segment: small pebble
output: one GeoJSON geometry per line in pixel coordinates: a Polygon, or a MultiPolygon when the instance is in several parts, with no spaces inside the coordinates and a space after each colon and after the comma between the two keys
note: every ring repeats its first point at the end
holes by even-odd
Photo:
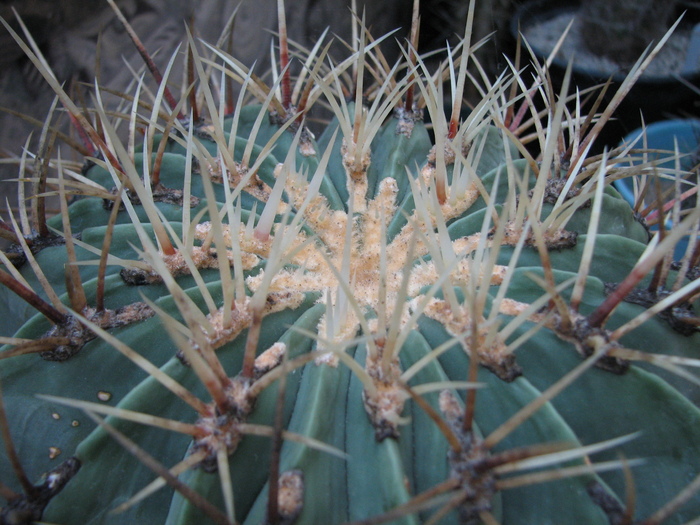
{"type": "Polygon", "coordinates": [[[110,400],[112,396],[112,394],[108,392],[104,391],[99,391],[97,395],[98,399],[101,401],[106,402],[110,400]]]}

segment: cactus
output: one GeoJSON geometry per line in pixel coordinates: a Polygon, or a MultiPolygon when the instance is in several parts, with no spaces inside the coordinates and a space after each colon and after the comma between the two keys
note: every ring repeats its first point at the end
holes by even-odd
{"type": "Polygon", "coordinates": [[[51,119],[47,120],[34,174],[37,210],[48,186],[61,198],[62,211],[31,233],[26,215],[2,224],[2,235],[18,243],[2,255],[2,334],[0,357],[0,426],[6,451],[0,456],[2,523],[439,523],[685,523],[700,514],[700,412],[696,406],[698,378],[685,368],[697,366],[698,205],[680,217],[679,199],[637,207],[633,211],[610,184],[617,178],[658,174],[654,164],[629,162],[634,153],[623,149],[590,157],[589,146],[620,99],[616,96],[597,122],[566,106],[578,98],[549,93],[542,68],[533,88],[517,70],[482,88],[483,100],[460,122],[462,91],[472,48],[467,35],[438,73],[428,72],[415,52],[417,25],[399,66],[389,67],[365,27],[359,23],[350,58],[330,68],[320,44],[306,53],[303,72],[292,86],[281,1],[280,73],[270,88],[222,49],[186,42],[198,89],[177,100],[161,81],[148,103],[142,78],[116,120],[108,118],[97,89],[94,108],[85,116],[43,65],[38,49],[15,35],[87,138],[89,158],[82,169],[46,153],[51,119]],[[321,98],[332,108],[333,118],[315,138],[304,122],[308,109],[321,98]],[[211,88],[216,83],[225,102],[230,79],[241,81],[241,95],[228,113],[211,88]],[[648,224],[675,213],[674,229],[649,233],[648,224]],[[683,260],[672,262],[673,246],[688,233],[692,238],[683,260]],[[442,79],[451,81],[453,114],[445,118],[442,79]],[[550,101],[541,115],[529,101],[535,89],[550,101]],[[129,140],[120,142],[116,126],[129,128],[129,140]],[[534,137],[541,153],[535,158],[526,146],[534,137]]]}

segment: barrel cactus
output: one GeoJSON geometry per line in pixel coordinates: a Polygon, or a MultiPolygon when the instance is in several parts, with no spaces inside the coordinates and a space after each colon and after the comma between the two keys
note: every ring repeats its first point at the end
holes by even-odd
{"type": "Polygon", "coordinates": [[[698,378],[686,367],[698,365],[697,315],[699,206],[681,213],[678,199],[646,198],[650,208],[632,210],[611,185],[616,178],[658,175],[652,163],[632,163],[630,150],[588,157],[588,147],[614,106],[594,125],[542,82],[531,89],[517,70],[482,89],[484,100],[459,120],[471,46],[467,37],[436,74],[426,70],[411,41],[400,64],[390,67],[363,25],[358,21],[349,59],[329,66],[326,47],[305,51],[299,79],[292,85],[283,21],[280,30],[280,69],[271,88],[223,50],[189,40],[185,45],[193,77],[179,102],[162,82],[150,93],[140,77],[115,118],[108,117],[97,88],[94,108],[83,115],[46,68],[35,45],[22,44],[85,135],[89,157],[81,168],[48,153],[52,128],[46,123],[33,173],[26,153],[19,164],[38,190],[30,201],[37,211],[46,192],[59,195],[63,211],[31,231],[29,216],[8,217],[2,233],[17,244],[3,253],[0,384],[2,523],[423,523],[686,523],[700,515],[700,412],[696,406],[698,378]],[[333,110],[332,118],[315,137],[304,121],[310,106],[322,100],[333,110]],[[675,227],[652,233],[646,223],[670,213],[675,227]],[[225,103],[230,79],[240,82],[241,94],[230,108],[225,103]],[[529,101],[538,88],[550,101],[541,115],[529,101]],[[689,246],[680,261],[673,261],[673,246],[689,235],[689,246]],[[525,144],[533,137],[540,145],[537,158],[525,144]],[[451,84],[451,101],[443,92],[443,78],[451,84]],[[533,136],[523,131],[530,114],[533,136]],[[116,127],[129,129],[125,141],[116,127]]]}

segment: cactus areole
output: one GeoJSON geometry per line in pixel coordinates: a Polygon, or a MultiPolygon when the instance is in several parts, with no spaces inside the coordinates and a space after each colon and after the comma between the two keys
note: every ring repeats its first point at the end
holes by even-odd
{"type": "Polygon", "coordinates": [[[348,60],[330,63],[322,43],[302,54],[299,78],[291,79],[283,7],[280,2],[280,72],[269,87],[225,51],[190,38],[184,46],[194,88],[175,98],[162,81],[149,91],[141,78],[116,112],[107,113],[97,90],[95,107],[83,115],[53,78],[29,38],[22,45],[85,137],[90,159],[82,166],[66,161],[43,140],[33,172],[25,155],[17,164],[38,190],[17,216],[3,218],[3,235],[16,243],[2,254],[0,396],[2,523],[292,524],[381,523],[534,524],[685,523],[700,515],[700,412],[698,408],[698,287],[698,206],[675,217],[673,230],[655,232],[647,226],[662,214],[679,213],[677,194],[633,210],[610,185],[614,179],[636,175],[653,179],[654,166],[629,162],[628,150],[587,158],[588,145],[600,129],[541,81],[534,83],[550,102],[540,114],[512,86],[531,92],[517,68],[494,84],[482,79],[482,101],[459,121],[470,50],[469,33],[436,74],[415,53],[416,39],[404,46],[405,60],[391,68],[358,18],[348,60]],[[305,125],[309,108],[322,103],[332,108],[332,119],[314,136],[305,125]],[[42,223],[38,200],[49,191],[63,202],[60,214],[42,223]],[[673,262],[673,245],[683,236],[692,236],[685,257],[673,262]],[[227,108],[232,81],[239,84],[241,96],[227,108]],[[525,145],[534,137],[541,152],[534,158],[525,145]],[[452,101],[443,94],[442,79],[451,83],[452,101]],[[130,130],[122,143],[116,125],[130,130]]]}

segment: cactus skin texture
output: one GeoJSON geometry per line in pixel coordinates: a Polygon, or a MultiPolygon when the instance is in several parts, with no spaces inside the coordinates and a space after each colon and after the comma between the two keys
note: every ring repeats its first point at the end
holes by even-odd
{"type": "MultiPolygon", "coordinates": [[[[663,271],[665,282],[688,293],[625,334],[614,332],[656,304],[654,276],[674,238],[649,251],[650,234],[611,185],[612,158],[561,171],[556,147],[535,162],[503,122],[505,82],[451,134],[438,92],[416,74],[399,81],[397,91],[380,95],[360,113],[333,90],[336,77],[313,73],[334,106],[335,117],[315,139],[298,122],[280,117],[269,99],[262,105],[239,105],[232,116],[219,118],[216,104],[207,103],[213,123],[192,125],[176,118],[164,138],[162,121],[146,120],[143,144],[131,153],[119,142],[104,114],[104,132],[133,197],[112,223],[103,199],[119,180],[117,168],[102,156],[83,173],[101,191],[79,197],[48,225],[58,231],[71,231],[76,241],[43,248],[33,256],[51,288],[74,312],[78,287],[92,306],[102,279],[111,323],[84,307],[68,332],[51,332],[52,322],[3,288],[1,331],[20,340],[1,348],[0,375],[8,432],[34,492],[13,478],[11,453],[0,454],[3,495],[15,493],[3,510],[4,523],[233,523],[442,523],[567,524],[648,523],[700,475],[700,415],[696,385],[678,370],[697,356],[700,337],[690,321],[698,274],[678,266],[663,271]],[[622,301],[603,322],[595,322],[613,287],[640,272],[638,304],[622,301]],[[160,163],[160,185],[196,197],[190,206],[155,201],[146,180],[160,163]],[[400,106],[411,82],[418,86],[433,123],[437,147],[419,114],[400,106]],[[24,340],[38,340],[43,352],[8,357],[24,340]],[[110,233],[107,276],[99,277],[97,260],[110,233]],[[164,474],[167,480],[137,502],[130,499],[164,474]],[[63,488],[44,502],[37,494],[59,480],[63,488]],[[220,183],[236,167],[250,182],[220,183]],[[184,253],[186,271],[164,265],[184,253]],[[66,285],[66,268],[76,268],[80,277],[66,285]],[[650,252],[659,263],[639,264],[650,252]]],[[[684,523],[700,515],[700,497],[690,494],[671,514],[663,523],[684,523]]],[[[47,297],[30,263],[16,266],[30,288],[47,297]]],[[[676,228],[695,229],[700,213],[696,206],[676,228]]],[[[556,128],[539,130],[544,146],[558,142],[556,128]]]]}

